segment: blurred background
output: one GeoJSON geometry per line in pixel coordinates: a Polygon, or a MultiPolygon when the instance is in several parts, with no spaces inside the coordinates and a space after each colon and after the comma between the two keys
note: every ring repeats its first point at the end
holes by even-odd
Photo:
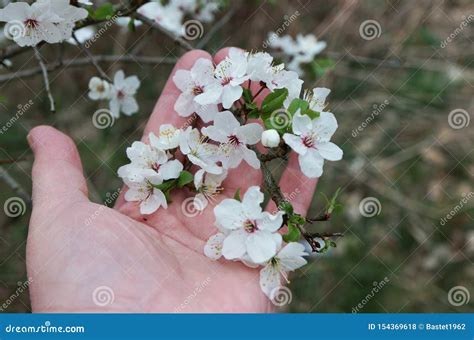
{"type": "MultiPolygon", "coordinates": [[[[328,46],[310,62],[302,65],[305,87],[330,87],[329,107],[340,123],[333,141],[344,149],[344,160],[335,163],[327,162],[309,215],[317,215],[324,207],[323,193],[330,196],[340,187],[343,210],[328,221],[313,225],[314,232],[344,232],[336,247],[325,254],[313,256],[309,265],[296,272],[291,279],[292,302],[282,310],[293,312],[429,312],[474,312],[474,217],[473,158],[474,122],[469,124],[474,114],[474,2],[468,0],[422,1],[314,1],[298,0],[294,1],[230,1],[217,13],[214,21],[204,25],[203,37],[189,42],[212,53],[225,46],[236,46],[249,50],[266,50],[290,61],[284,54],[267,47],[268,33],[278,31],[279,35],[313,34],[328,46]]],[[[122,183],[116,175],[117,168],[126,162],[125,148],[141,136],[142,130],[176,58],[185,52],[165,35],[144,24],[132,30],[126,26],[112,25],[89,49],[95,55],[130,55],[127,62],[104,61],[100,64],[111,77],[119,69],[138,76],[142,83],[137,96],[141,108],[138,114],[117,119],[112,127],[103,129],[94,128],[92,114],[107,104],[90,101],[87,96],[89,79],[97,74],[96,68],[87,63],[66,67],[58,66],[49,75],[57,110],[55,114],[50,112],[41,74],[22,72],[39,67],[32,50],[10,58],[11,64],[0,66],[0,201],[4,207],[11,198],[20,197],[26,206],[15,214],[0,213],[0,302],[9,302],[2,312],[30,312],[24,256],[30,208],[32,156],[25,139],[29,130],[37,124],[51,124],[73,137],[79,146],[92,201],[101,202],[122,183]],[[158,62],[157,57],[166,57],[165,62],[158,62]]],[[[47,64],[86,57],[79,47],[65,43],[40,47],[47,64]]],[[[0,46],[0,59],[12,41],[3,39],[0,46]]]]}

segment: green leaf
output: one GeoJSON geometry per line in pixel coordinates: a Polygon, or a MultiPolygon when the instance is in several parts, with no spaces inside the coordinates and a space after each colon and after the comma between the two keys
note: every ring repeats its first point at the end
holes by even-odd
{"type": "Polygon", "coordinates": [[[337,247],[337,245],[334,241],[330,240],[329,242],[329,246],[335,248],[337,247]]]}
{"type": "Polygon", "coordinates": [[[290,104],[288,108],[288,112],[289,112],[293,115],[299,110],[300,110],[300,114],[305,115],[307,115],[312,119],[319,117],[320,113],[316,111],[314,111],[309,108],[309,104],[308,102],[304,100],[299,98],[295,98],[290,104]]]}
{"type": "Polygon", "coordinates": [[[164,192],[165,193],[172,189],[172,188],[176,186],[176,181],[174,178],[173,180],[169,180],[157,185],[154,185],[152,186],[164,192]]]}
{"type": "Polygon", "coordinates": [[[241,201],[241,198],[240,194],[241,190],[242,189],[238,188],[235,193],[233,197],[236,200],[241,201]]]}
{"type": "Polygon", "coordinates": [[[244,89],[243,90],[243,96],[245,103],[252,103],[252,96],[253,98],[251,90],[247,88],[246,88],[244,89]]]}
{"type": "Polygon", "coordinates": [[[303,113],[303,112],[309,109],[309,103],[300,98],[296,98],[294,99],[293,99],[288,108],[288,110],[291,114],[295,114],[298,110],[299,109],[302,115],[303,113]]]}
{"type": "Polygon", "coordinates": [[[293,207],[289,202],[285,201],[278,206],[279,210],[281,210],[285,212],[288,216],[290,216],[292,215],[294,211],[293,207]]]}
{"type": "Polygon", "coordinates": [[[192,174],[189,172],[185,170],[182,170],[178,178],[177,185],[180,189],[181,188],[188,184],[192,182],[194,178],[192,174]]]}
{"type": "Polygon", "coordinates": [[[251,111],[247,114],[247,117],[250,119],[258,119],[260,115],[259,114],[259,110],[257,109],[255,109],[251,111]]]}
{"type": "Polygon", "coordinates": [[[294,242],[299,240],[301,236],[301,234],[299,230],[294,224],[290,223],[288,225],[288,231],[287,233],[283,235],[283,240],[288,243],[289,242],[294,242]]]}
{"type": "Polygon", "coordinates": [[[129,31],[134,32],[136,31],[135,20],[132,16],[129,21],[127,26],[128,26],[129,31]]]}
{"type": "Polygon", "coordinates": [[[113,5],[110,3],[105,3],[96,9],[92,16],[94,19],[99,20],[103,20],[110,19],[110,17],[112,17],[115,11],[113,5]]]}
{"type": "Polygon", "coordinates": [[[277,89],[266,96],[262,103],[261,109],[264,119],[268,118],[275,111],[283,107],[283,104],[288,95],[288,89],[284,88],[280,89],[277,89]]]}
{"type": "Polygon", "coordinates": [[[302,216],[298,214],[292,214],[289,219],[289,222],[295,224],[300,225],[304,225],[306,223],[306,219],[302,216]]]}

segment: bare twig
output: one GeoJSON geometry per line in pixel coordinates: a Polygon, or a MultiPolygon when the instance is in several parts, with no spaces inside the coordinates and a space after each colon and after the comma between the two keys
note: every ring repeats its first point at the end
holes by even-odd
{"type": "Polygon", "coordinates": [[[192,50],[193,48],[190,44],[183,39],[175,35],[152,20],[139,13],[135,13],[134,16],[138,19],[147,24],[153,28],[163,33],[169,37],[180,46],[186,50],[192,50]]]}
{"type": "MultiPolygon", "coordinates": [[[[173,64],[176,62],[176,58],[162,57],[152,57],[142,56],[124,55],[120,56],[116,55],[96,55],[92,58],[97,62],[122,62],[135,63],[137,62],[147,64],[173,64]]],[[[86,65],[91,65],[91,61],[90,58],[75,58],[73,59],[68,59],[47,64],[46,67],[48,72],[51,72],[61,68],[67,68],[78,67],[86,65]]],[[[42,73],[42,69],[38,67],[0,75],[0,83],[3,82],[31,77],[36,75],[42,73]]]]}
{"type": "Polygon", "coordinates": [[[54,99],[52,95],[49,82],[48,71],[45,64],[44,63],[37,47],[33,47],[35,54],[35,56],[39,64],[42,71],[43,79],[45,87],[50,104],[50,110],[53,114],[55,111],[55,106],[54,99]]]}
{"type": "Polygon", "coordinates": [[[100,66],[89,50],[82,45],[82,44],[77,38],[74,32],[73,32],[72,36],[77,45],[87,56],[91,62],[92,64],[97,70],[102,78],[110,82],[112,82],[108,76],[100,66]]]}
{"type": "Polygon", "coordinates": [[[215,34],[233,17],[239,8],[241,4],[241,1],[234,1],[232,8],[229,10],[227,12],[220,20],[216,22],[205,36],[196,44],[196,49],[200,49],[206,46],[215,34]]]}
{"type": "Polygon", "coordinates": [[[0,177],[16,194],[25,200],[29,203],[31,201],[31,197],[14,178],[9,174],[7,170],[0,166],[0,177]]]}

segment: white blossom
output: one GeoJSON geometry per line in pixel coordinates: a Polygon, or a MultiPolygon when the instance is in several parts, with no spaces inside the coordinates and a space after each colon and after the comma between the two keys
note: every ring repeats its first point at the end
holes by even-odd
{"type": "Polygon", "coordinates": [[[136,76],[132,76],[125,78],[124,72],[120,70],[116,72],[114,77],[114,81],[110,100],[109,105],[111,112],[114,117],[118,118],[121,111],[126,115],[131,115],[137,112],[139,108],[137,101],[134,97],[140,85],[140,82],[136,76]]]}

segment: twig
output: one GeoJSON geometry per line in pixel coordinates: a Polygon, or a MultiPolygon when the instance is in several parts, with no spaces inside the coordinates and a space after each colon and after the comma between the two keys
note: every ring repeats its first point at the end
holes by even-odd
{"type": "MultiPolygon", "coordinates": [[[[128,55],[118,56],[114,55],[97,55],[92,58],[98,62],[129,62],[127,63],[138,62],[148,64],[173,64],[176,62],[176,58],[160,57],[134,56],[128,55]]],[[[68,59],[47,64],[46,67],[49,73],[61,68],[69,68],[87,65],[91,65],[91,61],[90,58],[76,58],[72,59],[68,59]]],[[[0,83],[8,81],[31,77],[41,73],[42,69],[38,67],[0,75],[0,83]]]]}
{"type": "Polygon", "coordinates": [[[232,7],[220,20],[216,22],[205,36],[196,44],[196,49],[200,49],[206,46],[215,34],[234,16],[240,6],[241,2],[242,1],[234,1],[234,3],[232,7]]]}
{"type": "Polygon", "coordinates": [[[17,194],[22,198],[28,202],[28,203],[32,201],[30,196],[21,186],[1,165],[0,167],[0,178],[3,179],[6,184],[17,194]]]}
{"type": "Polygon", "coordinates": [[[82,44],[77,38],[74,32],[73,31],[72,36],[75,41],[77,45],[87,56],[91,62],[97,70],[102,78],[110,82],[112,82],[111,80],[103,70],[98,63],[89,50],[82,45],[82,44]]]}
{"type": "Polygon", "coordinates": [[[175,42],[183,48],[187,50],[192,50],[193,48],[190,44],[183,39],[175,35],[171,32],[159,25],[155,22],[147,17],[139,13],[135,13],[134,16],[138,19],[147,24],[153,28],[163,33],[169,37],[175,42]]]}
{"type": "Polygon", "coordinates": [[[55,111],[55,106],[54,99],[51,92],[50,87],[48,75],[48,71],[45,64],[44,63],[37,47],[33,47],[35,54],[35,56],[39,64],[42,71],[43,79],[45,87],[50,104],[50,110],[53,114],[55,111]]]}

